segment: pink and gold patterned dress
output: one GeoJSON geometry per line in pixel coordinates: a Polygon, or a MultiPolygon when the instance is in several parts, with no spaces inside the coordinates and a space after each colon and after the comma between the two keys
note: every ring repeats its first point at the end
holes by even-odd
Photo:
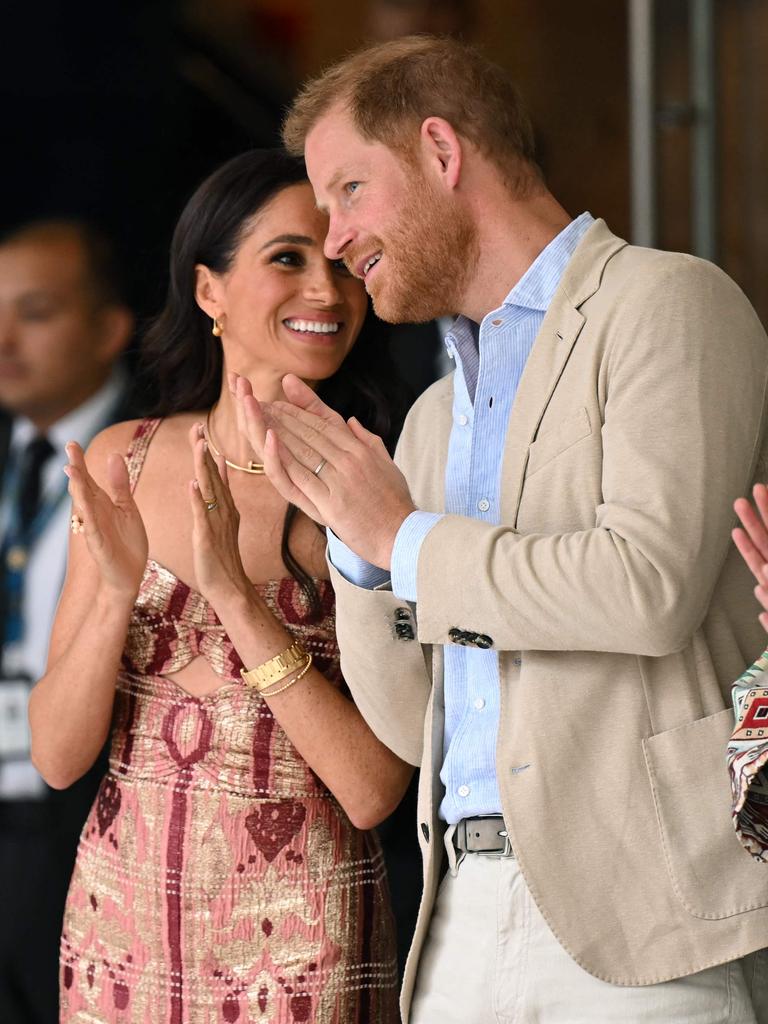
{"type": "MultiPolygon", "coordinates": [[[[61,950],[61,1021],[67,1024],[257,1024],[388,1024],[397,1020],[394,933],[382,855],[375,834],[358,831],[288,740],[263,698],[241,682],[239,657],[207,600],[153,560],[148,562],[130,624],[117,687],[109,769],[83,831],[66,908],[61,950]],[[210,696],[192,697],[169,677],[198,656],[205,657],[222,682],[210,696]]],[[[314,663],[332,682],[342,685],[334,628],[334,596],[328,581],[317,580],[323,607],[321,622],[308,622],[302,592],[293,577],[258,586],[263,599],[314,657],[314,663]]],[[[134,487],[158,420],[141,423],[127,456],[134,487]]]]}

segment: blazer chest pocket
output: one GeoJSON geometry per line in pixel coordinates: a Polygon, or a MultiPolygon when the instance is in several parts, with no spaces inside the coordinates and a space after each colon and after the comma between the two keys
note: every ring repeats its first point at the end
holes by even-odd
{"type": "Polygon", "coordinates": [[[643,743],[667,868],[675,893],[687,911],[697,918],[718,920],[768,905],[768,871],[765,864],[757,863],[741,846],[732,824],[730,783],[724,752],[733,727],[733,711],[727,708],[708,717],[647,738],[643,743]]]}
{"type": "Polygon", "coordinates": [[[558,456],[592,433],[590,418],[586,407],[582,407],[576,412],[569,415],[554,427],[544,430],[529,447],[529,453],[526,473],[526,477],[530,477],[558,456]]]}

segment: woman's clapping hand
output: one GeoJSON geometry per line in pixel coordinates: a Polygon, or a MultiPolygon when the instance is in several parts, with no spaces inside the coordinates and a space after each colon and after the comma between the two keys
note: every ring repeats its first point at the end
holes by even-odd
{"type": "Polygon", "coordinates": [[[252,594],[252,587],[245,573],[239,549],[238,540],[240,517],[230,491],[226,465],[223,456],[213,457],[204,438],[202,424],[196,424],[188,434],[193,458],[195,478],[189,485],[190,499],[193,516],[192,542],[195,573],[198,589],[214,605],[237,592],[249,598],[252,594]]]}
{"type": "Polygon", "coordinates": [[[148,556],[148,543],[145,527],[131,491],[127,467],[123,458],[115,452],[108,457],[106,471],[108,492],[99,486],[88,471],[83,450],[78,443],[70,442],[66,447],[69,463],[63,469],[69,478],[69,492],[73,501],[73,514],[82,524],[82,535],[90,553],[98,567],[103,583],[111,590],[134,598],[138,591],[148,556]]]}

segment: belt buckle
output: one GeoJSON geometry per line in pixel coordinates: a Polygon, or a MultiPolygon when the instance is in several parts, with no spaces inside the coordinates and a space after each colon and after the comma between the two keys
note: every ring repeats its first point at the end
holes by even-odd
{"type": "Polygon", "coordinates": [[[463,832],[463,844],[466,852],[483,854],[504,852],[508,844],[508,833],[502,815],[482,815],[462,820],[463,832]],[[496,827],[486,825],[474,826],[475,835],[472,835],[473,823],[481,823],[486,823],[494,822],[496,827]],[[487,845],[492,836],[494,845],[487,845]]]}

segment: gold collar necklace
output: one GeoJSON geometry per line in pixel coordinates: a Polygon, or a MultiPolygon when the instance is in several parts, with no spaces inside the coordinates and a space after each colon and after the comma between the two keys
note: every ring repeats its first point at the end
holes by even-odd
{"type": "Polygon", "coordinates": [[[212,434],[211,423],[211,415],[215,406],[208,413],[206,419],[206,431],[208,444],[215,456],[224,458],[225,464],[230,468],[252,474],[257,475],[264,475],[265,471],[263,463],[258,463],[250,460],[247,465],[242,465],[235,463],[223,456],[219,448],[217,447],[212,434]]]}

